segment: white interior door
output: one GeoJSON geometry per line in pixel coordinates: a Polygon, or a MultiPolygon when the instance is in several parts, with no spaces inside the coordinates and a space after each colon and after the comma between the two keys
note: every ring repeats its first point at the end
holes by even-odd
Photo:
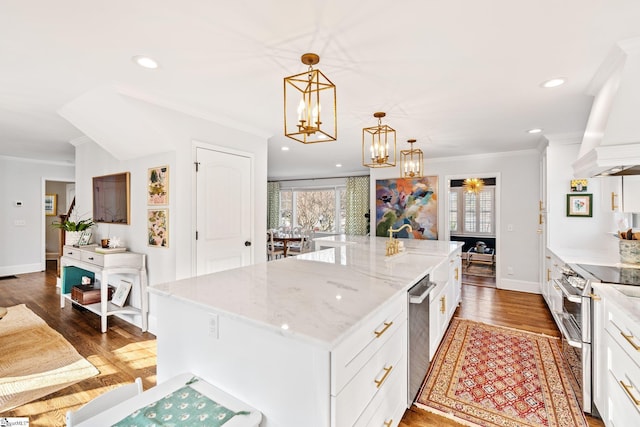
{"type": "Polygon", "coordinates": [[[196,274],[200,275],[248,265],[252,262],[252,217],[253,207],[252,184],[252,159],[249,157],[211,149],[196,148],[197,174],[197,209],[196,274]]]}

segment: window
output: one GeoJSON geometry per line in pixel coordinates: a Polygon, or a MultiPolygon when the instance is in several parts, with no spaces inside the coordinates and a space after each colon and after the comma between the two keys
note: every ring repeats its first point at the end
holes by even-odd
{"type": "Polygon", "coordinates": [[[346,219],[345,203],[346,197],[346,189],[343,185],[329,188],[301,188],[281,190],[280,195],[280,225],[291,228],[297,226],[318,232],[335,233],[340,233],[344,231],[346,219]]]}
{"type": "Polygon", "coordinates": [[[449,225],[449,230],[451,234],[464,235],[486,235],[491,236],[495,235],[495,187],[485,186],[478,194],[465,192],[463,188],[459,187],[450,188],[449,195],[449,212],[450,216],[449,225]]]}

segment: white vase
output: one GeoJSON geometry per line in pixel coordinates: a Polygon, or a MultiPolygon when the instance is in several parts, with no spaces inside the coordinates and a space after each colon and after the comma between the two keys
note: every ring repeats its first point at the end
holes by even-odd
{"type": "Polygon", "coordinates": [[[65,244],[68,245],[77,245],[79,241],[82,232],[80,231],[65,231],[65,244]]]}

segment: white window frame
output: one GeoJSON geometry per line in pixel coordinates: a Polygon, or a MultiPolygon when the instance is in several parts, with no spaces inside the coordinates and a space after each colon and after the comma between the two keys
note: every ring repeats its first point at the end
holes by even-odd
{"type": "MultiPolygon", "coordinates": [[[[449,193],[457,193],[457,203],[456,210],[457,230],[451,230],[450,223],[447,223],[448,231],[450,235],[463,236],[479,236],[496,237],[496,195],[495,186],[485,186],[480,192],[490,192],[492,201],[491,216],[492,232],[470,231],[465,231],[465,226],[466,213],[464,207],[464,187],[459,187],[449,188],[449,193]]],[[[480,230],[480,198],[477,196],[475,209],[476,215],[476,229],[480,230]]],[[[449,196],[448,206],[450,203],[451,197],[449,196]]],[[[448,214],[451,215],[451,208],[448,214]]]]}
{"type": "MultiPolygon", "coordinates": [[[[320,233],[337,234],[344,233],[344,228],[342,224],[341,217],[340,195],[340,191],[346,190],[346,184],[344,185],[318,186],[304,186],[284,188],[280,188],[280,195],[284,192],[291,192],[292,194],[291,201],[292,199],[292,205],[291,228],[299,226],[297,222],[297,192],[322,191],[334,191],[335,203],[334,222],[335,226],[335,230],[320,233]]],[[[280,197],[281,202],[280,203],[278,215],[280,226],[282,207],[282,197],[280,197]]]]}

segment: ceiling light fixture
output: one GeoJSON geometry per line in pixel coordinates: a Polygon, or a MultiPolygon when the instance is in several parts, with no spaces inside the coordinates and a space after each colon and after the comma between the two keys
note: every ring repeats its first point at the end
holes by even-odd
{"type": "Polygon", "coordinates": [[[339,163],[335,165],[335,167],[340,168],[342,167],[342,164],[339,163]]]}
{"type": "Polygon", "coordinates": [[[417,139],[410,139],[407,141],[410,145],[410,150],[401,150],[400,155],[400,162],[401,174],[403,178],[418,178],[423,176],[423,152],[419,149],[414,149],[413,146],[417,139]]]}
{"type": "Polygon", "coordinates": [[[463,181],[463,187],[465,191],[465,192],[478,194],[482,189],[484,185],[484,181],[482,179],[476,178],[468,178],[463,181]]]}
{"type": "Polygon", "coordinates": [[[157,61],[150,57],[142,55],[137,55],[132,58],[135,63],[144,68],[151,69],[157,69],[159,65],[157,61]]]}
{"type": "Polygon", "coordinates": [[[364,166],[372,168],[389,167],[394,167],[396,164],[396,131],[387,125],[382,125],[381,119],[387,115],[383,112],[377,112],[372,115],[379,120],[377,126],[369,127],[363,129],[362,138],[362,162],[364,166]]]}
{"type": "Polygon", "coordinates": [[[281,150],[284,151],[289,151],[290,149],[289,147],[285,146],[281,147],[281,150]]]}
{"type": "Polygon", "coordinates": [[[530,134],[534,134],[541,133],[542,131],[542,129],[538,128],[532,128],[534,129],[529,129],[527,132],[530,134]]]}
{"type": "Polygon", "coordinates": [[[336,87],[320,70],[313,69],[313,65],[318,64],[320,59],[318,55],[313,53],[304,53],[301,58],[302,63],[308,65],[308,71],[284,78],[284,118],[285,136],[306,144],[337,140],[336,87]]]}
{"type": "Polygon", "coordinates": [[[557,87],[562,85],[566,82],[566,78],[554,78],[543,82],[541,86],[545,88],[552,88],[557,87]]]}

